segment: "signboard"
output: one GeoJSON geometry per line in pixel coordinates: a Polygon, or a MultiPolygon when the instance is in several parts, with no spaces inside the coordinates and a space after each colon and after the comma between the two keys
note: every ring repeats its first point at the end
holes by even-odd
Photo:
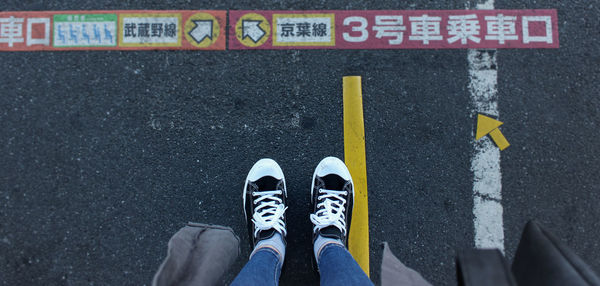
{"type": "Polygon", "coordinates": [[[0,12],[0,51],[72,50],[134,50],[159,49],[182,50],[226,50],[226,40],[224,28],[226,24],[226,11],[197,11],[193,10],[171,11],[145,11],[75,11],[21,12],[0,12]]]}
{"type": "Polygon", "coordinates": [[[334,10],[302,11],[229,11],[230,28],[226,31],[227,11],[166,10],[162,11],[89,11],[28,12],[0,12],[0,51],[71,50],[140,50],[157,49],[180,50],[225,50],[228,37],[229,49],[237,50],[242,49],[452,49],[559,48],[557,11],[553,9],[543,10],[364,10],[356,11],[334,10]]]}
{"type": "MultiPolygon", "coordinates": [[[[117,30],[117,14],[61,14],[53,16],[53,36],[52,40],[53,46],[58,48],[77,47],[115,47],[117,44],[116,34],[117,30]]],[[[50,44],[48,41],[46,44],[50,44]]]]}
{"type": "Polygon", "coordinates": [[[333,10],[320,11],[230,11],[229,19],[231,24],[229,36],[229,49],[445,49],[526,48],[559,48],[556,10],[367,10],[354,11],[333,10]]]}
{"type": "Polygon", "coordinates": [[[120,28],[119,29],[119,42],[122,47],[181,47],[182,30],[181,23],[182,19],[181,14],[175,13],[160,13],[150,14],[146,13],[126,14],[124,13],[119,15],[120,28]]]}

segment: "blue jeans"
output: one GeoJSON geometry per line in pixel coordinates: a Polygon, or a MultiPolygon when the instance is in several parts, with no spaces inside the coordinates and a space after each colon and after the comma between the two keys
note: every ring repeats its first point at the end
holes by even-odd
{"type": "MultiPolygon", "coordinates": [[[[320,280],[320,285],[373,285],[373,284],[348,251],[342,246],[338,244],[327,244],[321,250],[319,262],[320,280]]],[[[273,250],[269,248],[263,248],[256,252],[234,280],[231,285],[233,286],[242,285],[277,285],[281,271],[282,264],[279,260],[278,254],[273,250]]]]}

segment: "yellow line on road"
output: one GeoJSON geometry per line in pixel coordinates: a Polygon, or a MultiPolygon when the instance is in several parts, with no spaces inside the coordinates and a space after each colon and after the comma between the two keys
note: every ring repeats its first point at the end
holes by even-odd
{"type": "Polygon", "coordinates": [[[362,96],[361,76],[347,76],[343,78],[343,110],[344,132],[344,144],[345,162],[350,172],[353,179],[355,190],[355,195],[354,206],[349,237],[349,251],[368,276],[369,274],[369,235],[368,212],[368,200],[364,127],[362,96]]]}

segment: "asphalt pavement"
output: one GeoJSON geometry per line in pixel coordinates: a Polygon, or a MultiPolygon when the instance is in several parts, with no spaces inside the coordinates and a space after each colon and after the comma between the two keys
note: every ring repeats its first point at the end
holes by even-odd
{"type": "MultiPolygon", "coordinates": [[[[0,278],[1,285],[148,285],[165,255],[168,238],[189,221],[231,226],[242,240],[241,255],[226,278],[227,282],[244,266],[250,251],[240,198],[246,174],[255,161],[265,156],[277,160],[285,172],[289,191],[287,267],[281,278],[281,285],[317,285],[318,277],[311,267],[310,181],[314,166],[325,156],[344,156],[343,128],[342,77],[349,74],[362,76],[369,199],[371,279],[379,284],[382,242],[387,241],[398,258],[436,285],[455,285],[454,257],[459,249],[473,248],[473,173],[471,169],[475,123],[469,89],[467,50],[292,50],[288,51],[136,51],[4,52],[0,54],[0,278]]],[[[560,49],[498,50],[498,99],[502,131],[512,146],[501,152],[502,196],[506,257],[512,260],[525,222],[535,217],[594,268],[600,272],[600,183],[599,82],[600,1],[494,1],[497,9],[558,9],[560,49]]],[[[5,0],[0,5],[2,11],[178,9],[259,9],[272,10],[359,9],[378,10],[429,9],[465,9],[474,5],[463,1],[257,1],[61,1],[5,0]]]]}

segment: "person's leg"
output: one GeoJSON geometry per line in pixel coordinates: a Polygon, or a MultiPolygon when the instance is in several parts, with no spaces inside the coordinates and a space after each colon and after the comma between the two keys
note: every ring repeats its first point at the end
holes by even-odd
{"type": "Polygon", "coordinates": [[[267,286],[274,285],[278,285],[278,282],[281,271],[282,263],[280,256],[275,250],[269,247],[264,247],[254,252],[250,259],[231,284],[232,286],[245,285],[263,285],[267,286]]]}
{"type": "Polygon", "coordinates": [[[313,212],[310,216],[313,227],[313,251],[321,276],[321,285],[373,285],[369,279],[346,249],[348,230],[351,224],[354,195],[354,187],[351,176],[343,161],[334,157],[327,157],[318,164],[313,175],[311,190],[311,201],[313,205],[313,212]]]}
{"type": "Polygon", "coordinates": [[[250,170],[246,179],[243,195],[243,202],[251,244],[254,249],[250,256],[250,260],[234,280],[232,285],[277,285],[285,255],[286,242],[285,237],[287,233],[285,212],[287,208],[286,203],[287,192],[283,172],[277,163],[270,159],[260,159],[250,170]]]}
{"type": "Polygon", "coordinates": [[[373,284],[365,273],[343,245],[336,243],[329,243],[322,247],[317,259],[320,273],[320,279],[321,285],[373,285],[373,284]]]}

